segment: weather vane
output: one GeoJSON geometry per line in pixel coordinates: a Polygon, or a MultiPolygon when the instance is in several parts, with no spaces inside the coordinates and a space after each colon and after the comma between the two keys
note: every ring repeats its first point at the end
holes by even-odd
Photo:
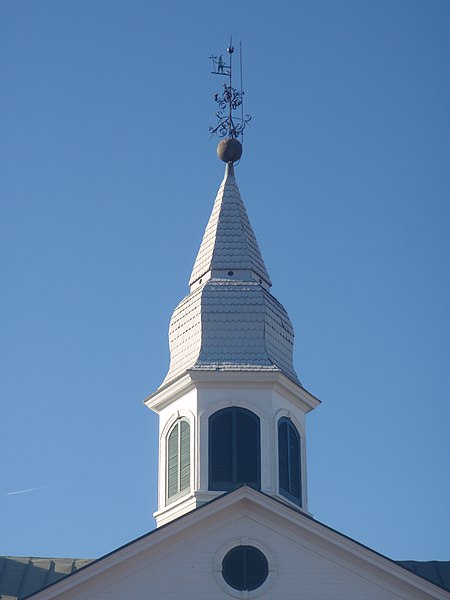
{"type": "Polygon", "coordinates": [[[222,54],[210,56],[213,66],[212,74],[222,76],[227,78],[229,81],[223,84],[223,91],[215,94],[214,99],[217,104],[219,109],[215,114],[218,120],[216,126],[209,128],[211,135],[217,134],[221,138],[226,137],[235,139],[240,136],[243,137],[243,132],[247,123],[251,120],[251,116],[243,113],[243,102],[244,92],[242,88],[242,46],[240,42],[240,54],[239,58],[240,68],[240,90],[232,86],[232,61],[234,50],[235,50],[230,36],[230,43],[227,52],[229,56],[227,64],[225,61],[222,54]],[[235,113],[240,109],[240,117],[235,113]]]}

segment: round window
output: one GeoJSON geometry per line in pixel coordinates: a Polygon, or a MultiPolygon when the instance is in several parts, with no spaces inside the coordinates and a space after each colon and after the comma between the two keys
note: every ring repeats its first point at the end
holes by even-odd
{"type": "Polygon", "coordinates": [[[251,591],[256,589],[262,585],[267,578],[269,572],[267,559],[263,553],[255,547],[241,545],[230,550],[225,556],[222,562],[222,575],[227,584],[233,588],[240,591],[251,591]]]}

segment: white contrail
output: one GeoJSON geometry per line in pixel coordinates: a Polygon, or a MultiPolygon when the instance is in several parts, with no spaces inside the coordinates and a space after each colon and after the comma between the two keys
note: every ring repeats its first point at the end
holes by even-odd
{"type": "Polygon", "coordinates": [[[4,495],[14,495],[26,493],[35,491],[49,488],[50,486],[38,486],[40,487],[35,487],[22,490],[9,492],[4,495]]]}

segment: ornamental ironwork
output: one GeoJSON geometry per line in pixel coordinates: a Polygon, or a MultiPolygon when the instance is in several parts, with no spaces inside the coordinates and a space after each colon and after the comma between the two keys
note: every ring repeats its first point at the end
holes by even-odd
{"type": "Polygon", "coordinates": [[[234,47],[230,38],[230,44],[227,49],[228,59],[228,64],[224,59],[222,54],[218,55],[212,55],[209,57],[212,61],[213,69],[210,73],[228,78],[228,82],[223,84],[221,92],[214,94],[214,99],[218,107],[218,111],[215,114],[217,121],[215,126],[208,127],[211,135],[215,134],[219,137],[227,137],[234,138],[243,137],[244,129],[251,119],[250,114],[244,114],[243,106],[244,94],[242,87],[242,47],[240,43],[239,61],[240,71],[240,89],[232,86],[233,62],[234,47]]]}

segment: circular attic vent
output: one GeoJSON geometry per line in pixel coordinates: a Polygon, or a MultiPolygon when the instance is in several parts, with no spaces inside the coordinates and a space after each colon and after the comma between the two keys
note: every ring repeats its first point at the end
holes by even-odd
{"type": "Polygon", "coordinates": [[[227,584],[234,589],[241,591],[251,591],[260,587],[266,581],[269,571],[268,562],[264,554],[259,550],[252,546],[241,545],[230,550],[225,556],[222,562],[222,575],[227,584]]]}

